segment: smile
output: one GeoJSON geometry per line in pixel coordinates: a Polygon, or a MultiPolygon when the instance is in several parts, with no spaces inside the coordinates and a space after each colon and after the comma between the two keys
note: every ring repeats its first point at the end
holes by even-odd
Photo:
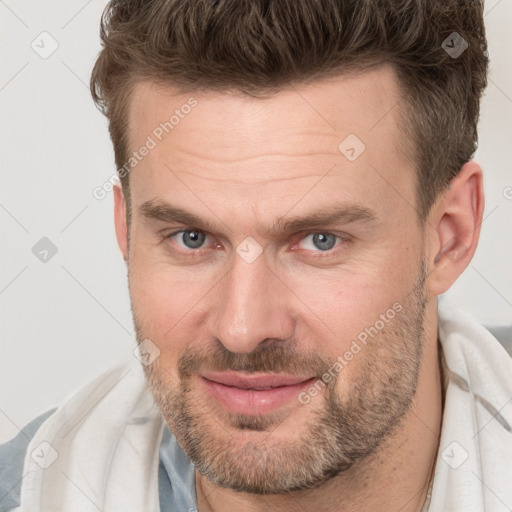
{"type": "Polygon", "coordinates": [[[233,372],[206,372],[200,375],[203,386],[210,397],[225,410],[234,413],[250,415],[260,415],[274,411],[293,401],[297,401],[297,395],[313,381],[314,377],[301,377],[278,374],[270,374],[250,375],[233,372]]]}

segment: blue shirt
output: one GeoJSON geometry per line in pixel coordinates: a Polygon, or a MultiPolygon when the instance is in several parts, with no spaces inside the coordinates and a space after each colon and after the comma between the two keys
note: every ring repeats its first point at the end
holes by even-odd
{"type": "MultiPolygon", "coordinates": [[[[158,474],[159,482],[159,499],[161,512],[174,512],[178,510],[185,512],[197,512],[197,505],[195,491],[195,480],[194,467],[191,461],[179,445],[165,422],[160,451],[160,457],[158,474]]],[[[53,409],[39,416],[27,425],[10,441],[0,446],[0,512],[7,512],[19,506],[25,456],[29,443],[41,425],[56,409],[53,409]]]]}

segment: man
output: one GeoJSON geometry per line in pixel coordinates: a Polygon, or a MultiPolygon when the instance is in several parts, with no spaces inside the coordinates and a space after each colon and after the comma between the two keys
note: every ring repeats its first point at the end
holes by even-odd
{"type": "Polygon", "coordinates": [[[463,312],[438,310],[438,299],[468,266],[477,246],[484,205],[481,167],[471,159],[476,147],[480,96],[486,84],[487,55],[481,2],[474,0],[322,0],[219,0],[119,0],[109,3],[102,21],[102,49],[91,77],[92,96],[108,118],[121,185],[114,188],[116,235],[127,269],[140,358],[98,378],[28,428],[30,441],[13,441],[2,450],[22,477],[9,491],[7,510],[40,511],[349,511],[511,511],[512,493],[508,480],[512,470],[510,358],[496,339],[463,312]]]}

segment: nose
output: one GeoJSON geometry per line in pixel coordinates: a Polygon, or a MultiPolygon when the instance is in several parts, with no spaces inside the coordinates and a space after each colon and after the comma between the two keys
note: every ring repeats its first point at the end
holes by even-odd
{"type": "Polygon", "coordinates": [[[212,333],[229,351],[237,353],[248,353],[255,349],[258,345],[268,339],[279,340],[285,340],[293,336],[295,325],[290,309],[291,292],[267,265],[263,254],[252,263],[248,263],[235,254],[230,272],[219,283],[215,300],[212,333]]]}

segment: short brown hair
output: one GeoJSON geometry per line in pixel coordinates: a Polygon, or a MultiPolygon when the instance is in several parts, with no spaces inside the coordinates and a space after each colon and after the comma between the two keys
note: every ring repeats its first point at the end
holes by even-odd
{"type": "MultiPolygon", "coordinates": [[[[406,109],[402,119],[411,136],[411,156],[417,167],[418,209],[420,219],[424,220],[438,194],[472,157],[476,149],[480,98],[487,83],[488,54],[483,19],[483,0],[112,0],[104,10],[101,25],[102,48],[93,70],[90,85],[95,103],[108,118],[117,168],[121,168],[128,159],[127,109],[134,84],[145,80],[177,86],[181,90],[237,90],[253,96],[271,94],[285,87],[389,62],[397,72],[403,90],[406,109]],[[458,39],[460,49],[467,47],[459,56],[449,51],[458,39]]],[[[129,212],[129,175],[124,175],[121,181],[129,212]]]]}

